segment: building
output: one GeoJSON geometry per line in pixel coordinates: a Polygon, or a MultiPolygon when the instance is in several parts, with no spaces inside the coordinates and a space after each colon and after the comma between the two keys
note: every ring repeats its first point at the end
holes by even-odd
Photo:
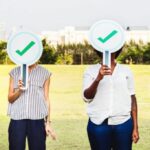
{"type": "Polygon", "coordinates": [[[0,40],[6,40],[6,32],[5,23],[0,23],[0,40]]]}
{"type": "Polygon", "coordinates": [[[126,34],[126,41],[129,42],[131,40],[133,40],[138,43],[139,41],[143,41],[143,43],[147,43],[150,42],[150,30],[132,30],[134,31],[130,30],[132,31],[127,31],[126,34]]]}
{"type": "Polygon", "coordinates": [[[48,43],[53,44],[51,45],[64,44],[71,44],[75,43],[75,44],[79,43],[83,43],[86,40],[88,40],[88,30],[85,30],[85,28],[82,28],[82,31],[81,28],[76,28],[71,26],[69,27],[65,27],[64,29],[57,31],[44,31],[41,33],[41,37],[46,39],[48,43]]]}
{"type": "MultiPolygon", "coordinates": [[[[43,31],[41,34],[41,38],[45,38],[49,44],[51,44],[55,46],[58,44],[71,44],[75,43],[75,44],[79,43],[83,43],[84,41],[88,41],[88,31],[89,27],[75,27],[71,26],[69,27],[65,27],[64,29],[57,31],[43,31]]],[[[127,31],[126,29],[126,41],[129,42],[130,40],[134,40],[135,42],[139,42],[141,40],[145,43],[150,42],[150,30],[146,29],[148,28],[136,27],[131,27],[130,29],[129,27],[127,31]]]]}

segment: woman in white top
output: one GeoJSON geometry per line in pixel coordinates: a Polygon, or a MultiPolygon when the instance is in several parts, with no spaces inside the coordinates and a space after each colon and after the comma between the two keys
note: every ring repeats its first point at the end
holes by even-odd
{"type": "MultiPolygon", "coordinates": [[[[129,68],[126,66],[116,63],[115,59],[117,58],[122,50],[123,49],[111,54],[111,69],[107,66],[102,64],[98,64],[90,66],[84,73],[83,88],[83,95],[84,99],[88,104],[87,111],[89,118],[87,129],[90,145],[92,150],[132,150],[132,141],[137,142],[139,138],[138,128],[137,115],[137,105],[134,88],[133,76],[129,68]]],[[[97,51],[97,53],[101,58],[102,54],[97,51]]]]}

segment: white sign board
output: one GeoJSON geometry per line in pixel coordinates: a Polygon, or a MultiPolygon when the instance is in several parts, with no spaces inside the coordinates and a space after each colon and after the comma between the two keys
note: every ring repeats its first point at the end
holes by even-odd
{"type": "Polygon", "coordinates": [[[27,88],[28,80],[28,66],[33,64],[37,62],[40,58],[42,54],[43,50],[42,42],[41,41],[35,34],[28,32],[19,32],[11,37],[8,41],[7,48],[7,52],[11,60],[15,63],[19,65],[21,65],[21,77],[24,83],[24,87],[25,89],[27,88]]]}
{"type": "Polygon", "coordinates": [[[13,62],[19,65],[25,64],[30,65],[34,64],[37,60],[38,61],[42,54],[43,50],[42,44],[40,39],[35,35],[33,33],[27,32],[20,32],[14,35],[9,39],[7,47],[7,51],[9,56],[13,62]]]}
{"type": "Polygon", "coordinates": [[[108,65],[110,68],[110,61],[111,53],[118,51],[121,47],[122,48],[125,42],[125,32],[121,25],[116,22],[115,22],[111,20],[101,20],[92,25],[89,32],[89,38],[90,42],[95,49],[103,53],[103,64],[108,65]]]}

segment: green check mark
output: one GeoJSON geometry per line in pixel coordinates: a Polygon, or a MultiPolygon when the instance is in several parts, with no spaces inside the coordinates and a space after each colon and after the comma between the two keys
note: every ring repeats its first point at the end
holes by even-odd
{"type": "Polygon", "coordinates": [[[98,40],[102,43],[105,43],[109,40],[115,35],[119,32],[117,30],[113,30],[112,32],[108,34],[105,38],[99,37],[98,36],[98,40]]]}
{"type": "Polygon", "coordinates": [[[35,46],[35,42],[33,41],[32,41],[22,50],[16,50],[16,53],[21,56],[23,56],[29,49],[30,51],[31,46],[32,48],[34,44],[35,46]]]}

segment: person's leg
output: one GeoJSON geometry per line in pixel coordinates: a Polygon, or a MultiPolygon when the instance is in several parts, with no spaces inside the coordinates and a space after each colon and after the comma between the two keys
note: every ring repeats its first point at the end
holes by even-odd
{"type": "Polygon", "coordinates": [[[28,130],[27,128],[28,132],[27,135],[28,140],[29,150],[46,150],[46,134],[44,122],[44,119],[40,119],[42,120],[28,120],[28,130]]]}
{"type": "Polygon", "coordinates": [[[111,139],[112,133],[111,126],[110,126],[105,123],[104,123],[100,125],[96,125],[89,120],[87,128],[88,136],[90,144],[92,150],[111,150],[111,139]]]}
{"type": "Polygon", "coordinates": [[[115,125],[113,129],[113,141],[114,149],[112,150],[132,150],[132,131],[133,127],[132,123],[132,119],[130,119],[124,123],[119,125],[115,125]]]}
{"type": "Polygon", "coordinates": [[[25,150],[26,133],[26,120],[11,120],[9,126],[8,133],[9,131],[9,150],[25,150]]]}

